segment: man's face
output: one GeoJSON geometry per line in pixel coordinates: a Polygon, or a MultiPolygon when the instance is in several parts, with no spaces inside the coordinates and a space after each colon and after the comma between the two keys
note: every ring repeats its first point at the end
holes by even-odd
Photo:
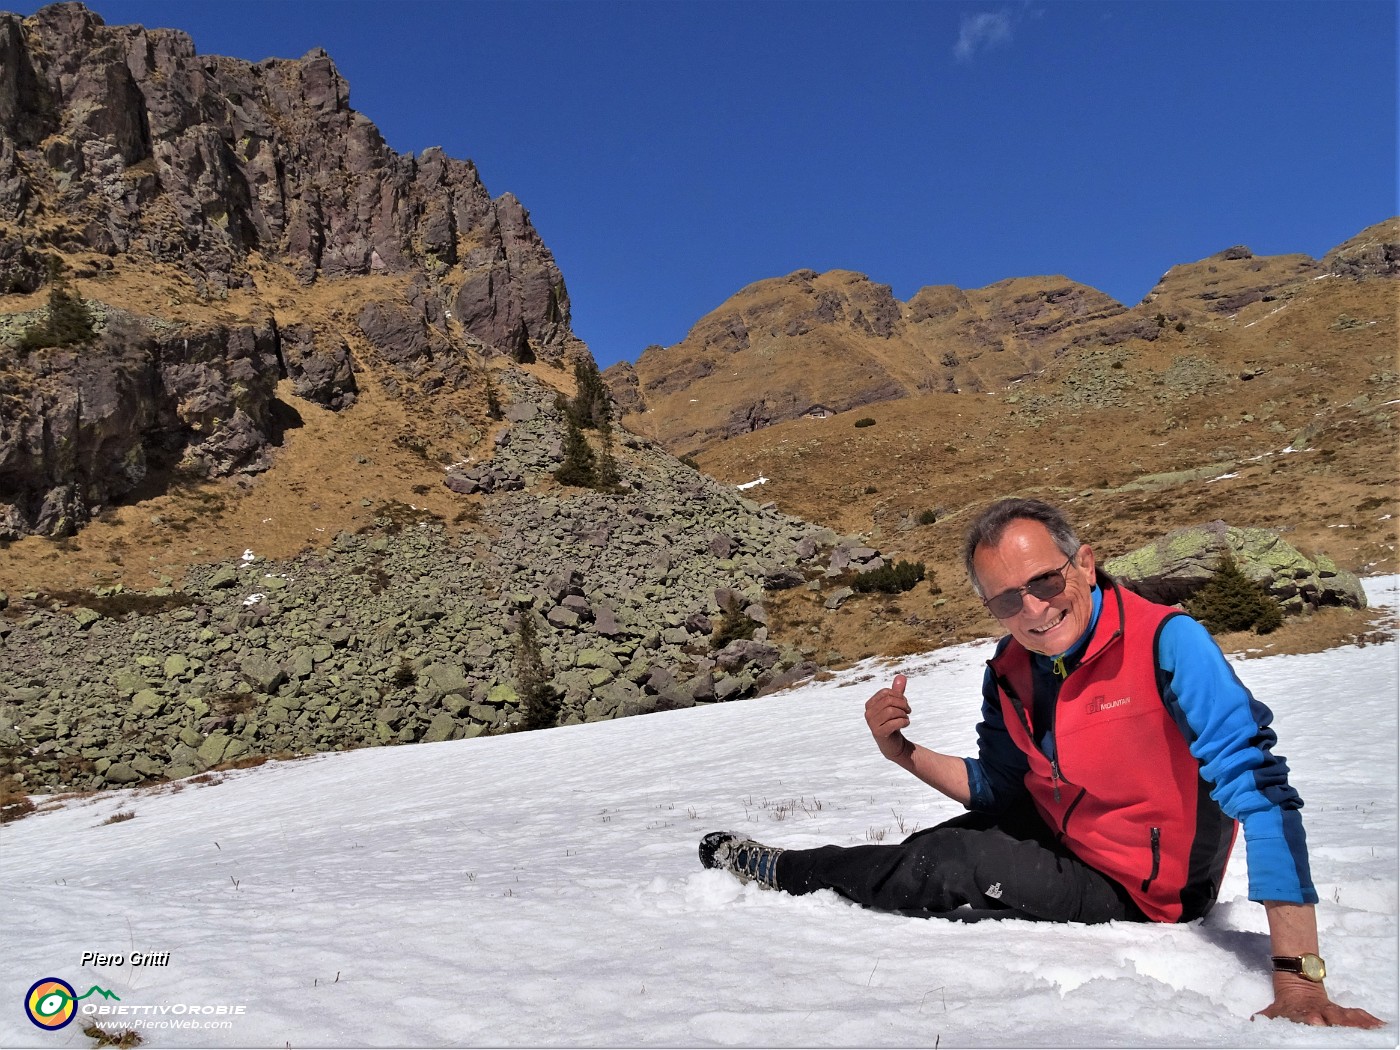
{"type": "Polygon", "coordinates": [[[1092,615],[1092,588],[1095,575],[1094,555],[1088,545],[1082,545],[1069,565],[1046,527],[1038,521],[1019,519],[1008,524],[997,544],[980,546],[973,555],[974,572],[986,598],[1027,586],[1032,579],[1061,569],[1067,584],[1063,592],[1044,601],[1027,592],[1023,594],[1020,612],[998,620],[1026,649],[1046,655],[1057,655],[1069,649],[1088,628],[1092,615]]]}

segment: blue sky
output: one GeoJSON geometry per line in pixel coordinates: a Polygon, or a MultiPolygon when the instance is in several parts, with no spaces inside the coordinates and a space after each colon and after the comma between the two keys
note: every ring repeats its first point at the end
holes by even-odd
{"type": "Polygon", "coordinates": [[[1166,269],[1242,242],[1261,254],[1301,252],[1316,256],[1397,211],[1397,4],[1359,1],[996,2],[555,0],[279,0],[91,0],[105,22],[183,28],[201,52],[257,60],[325,47],[351,86],[351,104],[377,124],[394,150],[416,153],[432,145],[475,161],[490,192],[518,195],[566,275],[577,331],[603,366],[682,339],[695,321],[749,282],[802,269],[857,269],[907,299],[925,284],[979,287],[1013,275],[1062,274],[1135,305],[1166,269]]]}

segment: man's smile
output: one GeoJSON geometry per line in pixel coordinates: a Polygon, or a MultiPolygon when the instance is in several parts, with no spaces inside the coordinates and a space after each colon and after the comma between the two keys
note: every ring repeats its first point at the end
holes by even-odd
{"type": "Polygon", "coordinates": [[[1036,628],[1028,628],[1029,633],[1038,635],[1047,633],[1059,626],[1064,620],[1068,613],[1068,610],[1062,610],[1059,615],[1054,621],[1044,626],[1036,628]]]}

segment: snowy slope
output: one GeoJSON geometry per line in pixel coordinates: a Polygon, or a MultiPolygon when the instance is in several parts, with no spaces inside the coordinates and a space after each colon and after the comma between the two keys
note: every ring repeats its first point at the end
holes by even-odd
{"type": "MultiPolygon", "coordinates": [[[[1239,674],[1275,712],[1281,745],[1304,797],[1331,994],[1393,1022],[1378,1032],[1319,1030],[1249,1018],[1270,1001],[1263,909],[1247,901],[1241,846],[1217,908],[1202,925],[1054,926],[1011,921],[965,925],[870,914],[825,893],[799,899],[759,890],[697,866],[696,843],[704,831],[739,827],[777,845],[891,841],[960,810],[880,758],[868,738],[860,708],[894,667],[871,664],[776,697],[528,734],[328,755],[228,774],[218,783],[77,798],[0,830],[4,973],[0,992],[0,1046],[91,1046],[78,1025],[42,1032],[22,1012],[26,989],[48,975],[113,991],[149,1046],[1395,1046],[1397,1039],[1397,644],[1244,661],[1239,674]],[[148,1028],[199,1018],[188,1007],[243,1009],[222,1029],[148,1028]],[[84,951],[128,956],[122,965],[79,965],[84,951]],[[131,966],[131,953],[170,953],[167,966],[131,966]],[[136,817],[104,825],[119,810],[136,817]]],[[[916,712],[911,737],[945,751],[971,750],[985,643],[903,659],[916,712]]],[[[1367,582],[1374,601],[1395,604],[1396,577],[1367,582]]]]}

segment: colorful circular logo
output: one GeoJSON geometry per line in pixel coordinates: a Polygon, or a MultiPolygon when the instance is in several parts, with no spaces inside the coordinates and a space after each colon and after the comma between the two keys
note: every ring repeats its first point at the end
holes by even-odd
{"type": "Polygon", "coordinates": [[[37,981],[28,991],[25,1002],[27,1015],[34,1024],[46,1030],[56,1030],[62,1028],[72,1021],[76,1011],[76,994],[74,988],[67,982],[59,978],[49,977],[37,981]]]}

